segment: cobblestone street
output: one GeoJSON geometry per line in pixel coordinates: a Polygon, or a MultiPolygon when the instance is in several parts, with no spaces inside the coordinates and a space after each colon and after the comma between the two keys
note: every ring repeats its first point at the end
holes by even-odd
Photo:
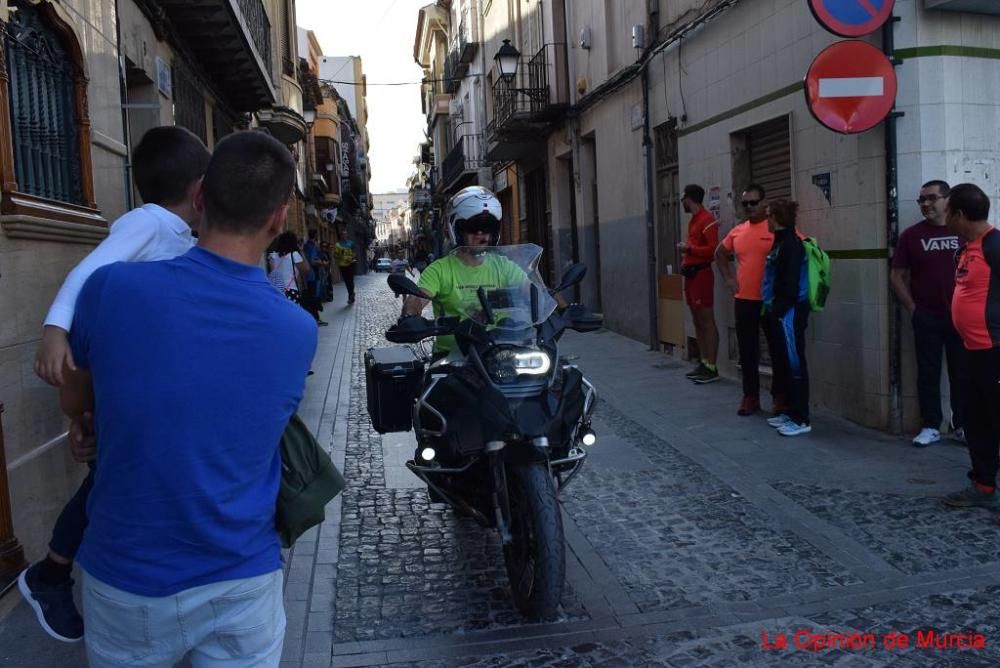
{"type": "MultiPolygon", "coordinates": [[[[304,535],[286,557],[286,637],[283,667],[712,666],[754,665],[841,666],[991,666],[1000,664],[997,626],[1000,613],[1000,530],[983,511],[946,510],[936,497],[963,484],[968,455],[952,443],[917,451],[904,439],[868,431],[819,412],[814,433],[801,439],[779,439],[760,417],[738,418],[734,412],[739,390],[734,385],[692,386],[682,376],[686,367],[635,342],[606,331],[564,337],[563,354],[574,358],[602,394],[593,425],[599,437],[586,466],[562,498],[567,544],[567,583],[559,619],[543,624],[524,624],[511,605],[499,539],[441,504],[430,504],[425,488],[400,464],[412,455],[412,434],[375,434],[366,411],[363,354],[367,347],[385,345],[383,334],[400,309],[379,275],[360,278],[358,303],[350,310],[340,300],[327,305],[320,345],[300,413],[345,473],[350,487],[329,506],[325,523],[304,535]],[[982,649],[938,648],[928,630],[949,634],[982,633],[982,649]],[[907,648],[884,647],[897,634],[909,637],[907,648]]],[[[7,666],[83,666],[83,646],[52,642],[40,632],[23,602],[0,625],[0,664],[7,666]]]]}
{"type": "Polygon", "coordinates": [[[343,469],[351,485],[343,497],[332,614],[332,662],[305,646],[302,665],[503,666],[722,666],[786,662],[795,665],[995,665],[1000,659],[994,628],[1000,611],[999,529],[980,511],[947,511],[935,497],[963,483],[966,453],[952,444],[917,452],[907,442],[819,415],[816,432],[807,439],[779,440],[760,418],[736,418],[737,388],[727,385],[689,389],[680,365],[616,334],[566,335],[564,354],[572,355],[602,393],[595,424],[599,439],[583,472],[563,496],[569,564],[561,618],[548,624],[523,624],[509,601],[499,539],[440,504],[430,504],[425,489],[388,471],[386,440],[371,430],[366,412],[362,358],[365,348],[386,344],[382,335],[399,311],[380,275],[364,280],[355,316],[343,469]],[[920,629],[984,634],[984,649],[936,649],[916,646],[920,629]],[[805,634],[873,634],[877,647],[818,648],[805,634]],[[882,639],[893,632],[912,636],[908,649],[884,648],[882,639]],[[787,633],[788,649],[764,649],[763,633],[771,639],[787,633]],[[797,631],[800,644],[813,643],[813,650],[794,648],[797,631]]]}

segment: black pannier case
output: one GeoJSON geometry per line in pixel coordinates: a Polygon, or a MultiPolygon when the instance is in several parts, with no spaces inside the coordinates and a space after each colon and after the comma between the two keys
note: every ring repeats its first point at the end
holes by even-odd
{"type": "Polygon", "coordinates": [[[420,387],[424,370],[423,364],[410,348],[403,346],[369,349],[364,355],[367,392],[367,406],[373,428],[379,433],[399,432],[410,431],[412,427],[412,407],[420,387]]]}

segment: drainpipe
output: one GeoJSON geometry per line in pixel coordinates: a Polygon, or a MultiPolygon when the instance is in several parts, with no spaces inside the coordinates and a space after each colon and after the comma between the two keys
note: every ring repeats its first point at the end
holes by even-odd
{"type": "Polygon", "coordinates": [[[650,132],[649,105],[649,81],[648,68],[643,66],[641,77],[643,105],[643,136],[642,140],[644,167],[645,205],[645,217],[647,237],[647,272],[649,335],[650,350],[655,352],[658,348],[657,307],[657,287],[655,237],[653,179],[653,153],[650,132]]]}
{"type": "MultiPolygon", "coordinates": [[[[577,215],[572,224],[576,226],[577,234],[573,242],[572,253],[574,262],[582,262],[585,255],[581,250],[580,232],[582,227],[583,197],[581,185],[581,176],[580,124],[578,115],[566,115],[570,139],[572,160],[571,187],[570,197],[574,200],[574,207],[577,215]],[[578,190],[580,194],[578,199],[578,190]]],[[[564,32],[564,40],[566,44],[566,69],[567,101],[572,107],[576,102],[575,95],[577,74],[575,57],[571,52],[573,43],[571,39],[572,32],[570,16],[570,2],[565,2],[563,8],[564,32]]],[[[575,293],[576,301],[580,301],[581,284],[577,284],[575,293]]]]}
{"type": "MultiPolygon", "coordinates": [[[[904,113],[892,110],[885,120],[885,131],[886,217],[889,263],[899,236],[898,183],[897,119],[904,113]]],[[[901,433],[903,428],[902,403],[902,380],[901,376],[902,356],[902,307],[891,286],[887,286],[892,306],[890,317],[890,403],[889,430],[895,433],[901,433]]],[[[901,19],[897,16],[891,16],[882,28],[882,39],[883,51],[892,63],[897,66],[901,63],[895,57],[893,26],[901,19]]]]}
{"type": "Polygon", "coordinates": [[[131,144],[127,86],[123,54],[122,50],[121,21],[119,0],[115,0],[116,41],[121,103],[121,110],[123,129],[123,142],[126,147],[126,155],[124,159],[124,186],[126,210],[134,209],[131,169],[131,144]]]}

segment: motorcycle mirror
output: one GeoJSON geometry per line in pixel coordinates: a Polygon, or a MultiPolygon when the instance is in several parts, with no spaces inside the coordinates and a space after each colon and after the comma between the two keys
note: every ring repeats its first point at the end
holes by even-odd
{"type": "Polygon", "coordinates": [[[396,296],[403,294],[418,296],[423,297],[421,289],[410,279],[401,274],[392,274],[387,278],[387,282],[390,288],[396,296]]]}
{"type": "Polygon", "coordinates": [[[552,294],[556,294],[565,290],[581,282],[585,276],[587,271],[586,265],[582,263],[575,263],[566,269],[562,277],[558,286],[549,292],[552,294]]]}

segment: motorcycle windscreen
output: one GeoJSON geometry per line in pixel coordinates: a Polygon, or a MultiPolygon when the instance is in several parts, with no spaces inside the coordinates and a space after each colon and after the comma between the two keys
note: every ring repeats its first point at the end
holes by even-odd
{"type": "Polygon", "coordinates": [[[459,261],[460,275],[456,280],[465,282],[456,286],[456,303],[451,306],[462,319],[473,320],[487,327],[495,341],[518,343],[532,340],[534,326],[546,320],[556,308],[557,302],[549,293],[537,268],[544,249],[531,243],[509,246],[481,247],[458,247],[449,254],[459,261]],[[482,299],[479,294],[481,287],[483,292],[482,299]]]}

